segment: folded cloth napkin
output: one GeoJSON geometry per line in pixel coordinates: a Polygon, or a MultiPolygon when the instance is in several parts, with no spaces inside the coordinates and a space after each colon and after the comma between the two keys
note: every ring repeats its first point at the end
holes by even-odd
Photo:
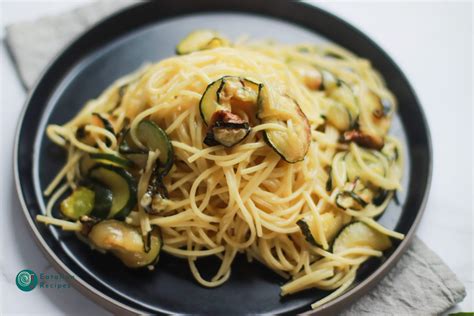
{"type": "MultiPolygon", "coordinates": [[[[415,237],[409,248],[396,265],[382,281],[370,292],[341,313],[343,315],[434,315],[442,313],[464,299],[466,292],[463,285],[445,263],[419,239],[415,237]]],[[[8,26],[6,30],[6,43],[14,60],[19,75],[26,89],[31,88],[41,72],[52,58],[72,39],[102,18],[128,5],[134,1],[119,0],[121,1],[99,1],[60,15],[47,17],[35,21],[20,23],[8,26]]]]}
{"type": "Polygon", "coordinates": [[[9,50],[14,61],[19,75],[25,88],[27,89],[31,88],[48,63],[71,41],[75,39],[78,35],[103,18],[129,5],[138,2],[131,0],[103,0],[80,7],[74,10],[57,15],[44,17],[35,21],[18,23],[6,27],[6,43],[9,50]]]}

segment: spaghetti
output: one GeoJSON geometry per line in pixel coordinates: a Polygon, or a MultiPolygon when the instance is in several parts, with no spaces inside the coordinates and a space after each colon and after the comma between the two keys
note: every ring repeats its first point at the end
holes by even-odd
{"type": "Polygon", "coordinates": [[[257,260],[289,281],[280,290],[285,295],[312,288],[334,291],[325,298],[313,304],[314,308],[342,294],[354,281],[357,269],[368,257],[380,257],[391,245],[389,237],[402,239],[403,235],[384,228],[374,220],[387,206],[399,184],[403,167],[401,144],[387,133],[396,105],[395,99],[370,63],[337,46],[285,45],[266,42],[237,41],[233,44],[223,37],[210,31],[194,32],[178,46],[178,55],[147,66],[116,81],[97,98],[89,101],[71,121],[63,125],[48,125],[47,134],[52,141],[68,151],[67,163],[44,193],[51,197],[45,215],[37,216],[38,221],[75,231],[96,248],[110,251],[129,266],[138,266],[125,257],[147,249],[139,261],[150,267],[155,262],[145,260],[153,250],[153,236],[162,243],[161,251],[186,259],[196,280],[205,287],[217,287],[230,278],[232,261],[239,252],[245,254],[249,261],[257,260]],[[207,280],[202,277],[195,262],[204,256],[217,256],[222,262],[213,279],[207,280]],[[63,219],[52,216],[52,207],[69,188],[74,193],[60,204],[63,219]],[[158,229],[160,234],[148,237],[158,229]],[[139,246],[130,246],[131,240],[139,246]]]}

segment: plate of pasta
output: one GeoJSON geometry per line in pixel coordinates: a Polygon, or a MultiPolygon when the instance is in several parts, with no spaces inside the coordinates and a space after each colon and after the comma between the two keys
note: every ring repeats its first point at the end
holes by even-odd
{"type": "Polygon", "coordinates": [[[68,46],[48,68],[28,99],[18,131],[15,153],[15,168],[18,190],[28,222],[41,248],[60,271],[75,275],[72,282],[79,290],[114,312],[145,313],[204,313],[211,314],[336,312],[368,291],[393,265],[406,248],[421,217],[429,187],[431,171],[431,151],[429,133],[419,102],[403,74],[383,51],[358,30],[326,12],[306,4],[278,1],[269,8],[263,1],[243,2],[184,1],[177,4],[154,2],[136,4],[99,23],[68,46]]]}

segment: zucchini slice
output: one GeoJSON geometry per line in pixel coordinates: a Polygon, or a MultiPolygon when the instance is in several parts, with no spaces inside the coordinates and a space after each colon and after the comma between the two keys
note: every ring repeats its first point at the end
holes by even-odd
{"type": "Polygon", "coordinates": [[[357,124],[359,117],[360,109],[356,98],[350,86],[342,80],[338,79],[332,74],[330,72],[323,70],[322,75],[323,80],[322,86],[325,91],[327,96],[332,100],[326,113],[327,121],[339,130],[344,131],[354,128],[357,124]]]}
{"type": "Polygon", "coordinates": [[[119,152],[141,169],[145,167],[148,156],[148,151],[153,151],[157,149],[161,152],[158,158],[160,165],[160,171],[164,176],[168,173],[172,166],[174,158],[174,151],[169,138],[165,131],[160,128],[156,123],[150,120],[142,120],[137,127],[137,137],[142,144],[147,147],[147,150],[141,149],[138,145],[134,143],[129,130],[123,131],[123,136],[119,146],[119,152]]]}
{"type": "Polygon", "coordinates": [[[113,195],[112,191],[100,183],[90,180],[86,182],[85,186],[94,192],[95,199],[94,202],[94,206],[90,215],[100,219],[104,219],[108,217],[111,207],[112,207],[113,195]]]}
{"type": "Polygon", "coordinates": [[[61,202],[60,207],[61,214],[70,219],[77,220],[84,216],[89,215],[100,219],[107,218],[111,208],[113,196],[111,191],[103,185],[97,182],[89,180],[81,182],[82,185],[75,189],[72,194],[61,202]]]}
{"type": "Polygon", "coordinates": [[[112,204],[107,218],[124,219],[131,211],[135,206],[137,202],[137,185],[135,180],[129,172],[121,168],[112,165],[98,164],[92,168],[89,173],[89,178],[94,180],[102,184],[112,191],[113,198],[112,199],[112,204]]]}
{"type": "Polygon", "coordinates": [[[220,89],[223,82],[223,78],[221,78],[209,84],[206,89],[200,100],[199,107],[201,116],[206,125],[209,125],[213,114],[219,110],[223,110],[230,111],[231,109],[222,105],[218,104],[217,94],[220,89]]]}
{"type": "Polygon", "coordinates": [[[176,47],[176,54],[180,55],[187,54],[192,52],[220,47],[227,46],[229,45],[229,41],[221,36],[217,32],[210,30],[196,30],[187,35],[176,47]]]}
{"type": "Polygon", "coordinates": [[[60,207],[61,214],[68,218],[73,220],[77,220],[81,217],[85,215],[89,215],[92,211],[94,207],[95,197],[94,191],[93,191],[86,187],[80,186],[73,191],[72,194],[61,202],[60,207]]]}
{"type": "Polygon", "coordinates": [[[365,147],[379,150],[383,148],[384,144],[384,138],[390,127],[390,121],[392,109],[393,107],[388,99],[382,99],[375,93],[368,89],[366,89],[361,92],[360,99],[361,106],[367,113],[371,113],[373,115],[364,116],[359,119],[359,127],[357,131],[353,131],[348,135],[344,135],[345,141],[353,141],[362,146],[365,147]]]}
{"type": "Polygon", "coordinates": [[[119,152],[123,155],[129,160],[133,162],[134,165],[141,169],[145,168],[148,157],[147,151],[140,148],[133,142],[129,129],[124,129],[121,133],[119,148],[119,152]]]}
{"type": "Polygon", "coordinates": [[[200,101],[199,106],[201,115],[208,128],[204,143],[210,146],[221,144],[227,147],[231,147],[244,139],[250,131],[250,122],[233,113],[237,110],[245,112],[248,117],[254,117],[259,91],[259,84],[248,79],[232,76],[225,76],[208,85],[200,101]]]}
{"type": "MultiPolygon", "coordinates": [[[[328,243],[331,243],[333,239],[343,226],[350,221],[350,216],[343,214],[339,212],[328,212],[321,215],[321,222],[324,232],[324,234],[328,243]]],[[[312,214],[310,213],[297,222],[298,227],[299,226],[302,233],[307,241],[312,245],[322,247],[322,243],[319,236],[318,231],[318,227],[314,218],[312,214]]]]}
{"type": "Polygon", "coordinates": [[[326,117],[328,122],[332,124],[336,129],[341,130],[346,130],[350,128],[350,126],[354,124],[354,120],[352,115],[350,111],[340,103],[333,100],[331,100],[329,108],[327,110],[326,117]]]}
{"type": "Polygon", "coordinates": [[[159,127],[156,123],[150,120],[143,120],[138,124],[137,129],[137,136],[141,143],[146,146],[148,150],[153,151],[158,149],[160,153],[158,159],[160,163],[159,169],[161,174],[166,175],[172,167],[174,156],[174,152],[169,138],[165,131],[159,127]]]}
{"type": "Polygon", "coordinates": [[[116,220],[106,220],[98,223],[93,226],[88,235],[89,239],[93,245],[100,249],[111,252],[123,262],[127,267],[134,268],[139,268],[156,264],[158,260],[162,244],[158,229],[155,227],[144,240],[138,228],[116,220]]]}
{"type": "Polygon", "coordinates": [[[225,76],[209,84],[201,98],[199,106],[201,115],[205,123],[209,126],[211,123],[214,113],[220,110],[231,111],[236,108],[237,108],[246,112],[253,111],[257,103],[259,92],[259,84],[245,78],[230,76],[225,76]]]}
{"type": "Polygon", "coordinates": [[[260,85],[260,89],[258,101],[258,108],[257,117],[264,123],[275,123],[280,125],[285,128],[285,131],[277,130],[268,130],[264,132],[264,136],[267,143],[286,161],[290,163],[294,163],[303,160],[309,148],[311,139],[310,126],[306,117],[295,100],[286,95],[275,94],[271,94],[267,87],[260,85]]]}
{"type": "Polygon", "coordinates": [[[362,222],[356,221],[345,226],[337,236],[334,241],[332,248],[332,252],[335,254],[339,253],[351,248],[358,247],[365,247],[380,251],[388,250],[392,245],[391,241],[389,237],[375,230],[362,222]]]}

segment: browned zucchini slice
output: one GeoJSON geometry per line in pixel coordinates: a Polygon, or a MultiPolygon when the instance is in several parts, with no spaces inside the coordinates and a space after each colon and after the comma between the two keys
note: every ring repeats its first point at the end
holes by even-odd
{"type": "Polygon", "coordinates": [[[359,133],[360,137],[356,137],[350,140],[354,141],[358,144],[365,147],[380,150],[384,145],[384,139],[390,127],[390,124],[393,107],[390,100],[381,98],[374,92],[367,89],[362,93],[360,105],[366,113],[371,113],[371,115],[365,116],[359,118],[359,133]]]}
{"type": "Polygon", "coordinates": [[[202,117],[208,128],[207,134],[204,143],[210,146],[221,144],[227,147],[231,147],[244,139],[250,131],[250,125],[249,118],[254,116],[258,98],[259,86],[260,85],[248,79],[231,76],[225,76],[209,84],[200,101],[200,112],[202,117]],[[239,111],[246,114],[246,118],[243,118],[236,114],[239,111]]]}
{"type": "Polygon", "coordinates": [[[306,117],[295,100],[288,96],[275,93],[271,93],[267,87],[260,85],[257,117],[264,123],[275,123],[282,126],[285,130],[266,130],[264,134],[267,142],[286,162],[293,163],[303,160],[309,148],[310,142],[310,126],[306,117]]]}
{"type": "Polygon", "coordinates": [[[221,110],[233,112],[236,110],[240,110],[251,113],[254,109],[257,102],[259,91],[259,84],[245,78],[230,76],[225,76],[208,85],[200,101],[199,107],[201,115],[206,125],[210,125],[211,120],[215,112],[221,110]]]}
{"type": "Polygon", "coordinates": [[[359,118],[360,109],[356,98],[350,86],[340,79],[334,79],[334,77],[327,72],[323,70],[323,83],[327,96],[333,101],[327,111],[326,115],[328,122],[335,126],[338,130],[345,131],[355,127],[359,118]]]}
{"type": "Polygon", "coordinates": [[[145,239],[137,228],[116,220],[105,220],[99,222],[92,227],[88,235],[89,239],[93,245],[100,249],[112,252],[117,257],[128,267],[133,268],[137,268],[154,265],[158,260],[162,244],[158,229],[154,228],[145,239]]]}
{"type": "Polygon", "coordinates": [[[211,30],[197,30],[187,35],[176,47],[176,53],[179,55],[187,54],[192,52],[220,47],[227,46],[229,45],[229,41],[220,35],[216,32],[211,30]]]}

